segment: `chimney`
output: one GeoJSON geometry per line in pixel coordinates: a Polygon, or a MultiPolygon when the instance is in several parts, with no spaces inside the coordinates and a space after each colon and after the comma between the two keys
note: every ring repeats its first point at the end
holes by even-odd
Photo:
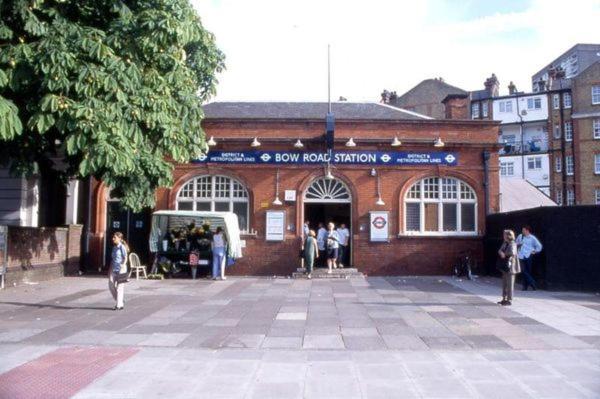
{"type": "Polygon", "coordinates": [[[509,94],[512,95],[517,93],[517,88],[513,81],[510,81],[510,84],[508,86],[509,94]]]}
{"type": "Polygon", "coordinates": [[[487,92],[490,97],[497,97],[499,94],[499,82],[495,74],[493,72],[491,76],[492,77],[487,78],[485,82],[484,83],[485,88],[487,92]]]}
{"type": "Polygon", "coordinates": [[[445,107],[445,119],[469,119],[470,114],[469,105],[469,94],[450,94],[441,101],[445,107]]]}
{"type": "Polygon", "coordinates": [[[381,94],[381,100],[380,102],[384,104],[389,104],[390,100],[391,93],[387,90],[385,88],[381,94]]]}

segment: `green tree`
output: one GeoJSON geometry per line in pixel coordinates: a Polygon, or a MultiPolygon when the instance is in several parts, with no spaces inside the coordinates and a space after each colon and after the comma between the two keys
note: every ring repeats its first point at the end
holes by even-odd
{"type": "Polygon", "coordinates": [[[213,35],[204,29],[198,15],[187,0],[0,0],[0,162],[11,165],[12,172],[30,174],[36,168],[56,167],[63,178],[93,176],[113,188],[113,194],[121,198],[123,205],[134,210],[153,205],[155,188],[171,185],[173,162],[186,162],[206,149],[201,123],[203,116],[201,104],[215,92],[216,74],[224,68],[222,52],[216,47],[213,35]]]}

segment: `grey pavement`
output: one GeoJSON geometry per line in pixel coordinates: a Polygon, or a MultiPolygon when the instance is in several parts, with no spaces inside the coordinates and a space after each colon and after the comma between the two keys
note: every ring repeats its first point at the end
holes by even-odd
{"type": "Polygon", "coordinates": [[[132,347],[139,351],[79,391],[76,398],[339,398],[600,398],[600,296],[594,293],[518,291],[512,307],[497,306],[500,283],[497,279],[460,280],[443,277],[378,277],[331,280],[305,280],[232,277],[225,281],[193,280],[133,281],[126,286],[124,311],[115,311],[104,278],[68,278],[0,291],[0,373],[4,373],[62,347],[132,347]]]}

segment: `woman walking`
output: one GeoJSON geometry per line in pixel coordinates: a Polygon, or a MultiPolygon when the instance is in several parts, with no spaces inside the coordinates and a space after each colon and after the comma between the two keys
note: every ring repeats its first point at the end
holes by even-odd
{"type": "Polygon", "coordinates": [[[220,276],[221,281],[226,279],[224,274],[226,251],[227,243],[226,238],[221,227],[217,227],[216,231],[212,238],[213,267],[212,276],[213,280],[217,280],[220,276]]]}
{"type": "Polygon", "coordinates": [[[502,273],[502,280],[503,284],[502,299],[498,304],[505,306],[510,306],[512,303],[515,279],[516,274],[521,272],[519,260],[517,253],[517,245],[515,241],[515,233],[511,230],[504,230],[503,235],[504,241],[498,252],[498,267],[502,273]]]}
{"type": "Polygon", "coordinates": [[[108,284],[110,292],[116,302],[114,310],[122,310],[124,307],[124,291],[127,274],[127,257],[128,249],[124,240],[122,232],[115,232],[112,237],[113,247],[111,255],[111,263],[109,271],[109,279],[108,284]]]}
{"type": "Polygon", "coordinates": [[[304,254],[305,266],[307,273],[307,278],[311,279],[315,260],[319,255],[318,247],[316,237],[315,239],[316,234],[314,230],[309,230],[309,231],[304,244],[304,254]]]}

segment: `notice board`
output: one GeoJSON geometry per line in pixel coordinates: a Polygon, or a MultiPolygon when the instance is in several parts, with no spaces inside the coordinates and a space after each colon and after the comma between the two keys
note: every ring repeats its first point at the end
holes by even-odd
{"type": "Polygon", "coordinates": [[[266,212],[266,241],[284,241],[285,229],[285,211],[277,211],[271,210],[266,212]]]}

